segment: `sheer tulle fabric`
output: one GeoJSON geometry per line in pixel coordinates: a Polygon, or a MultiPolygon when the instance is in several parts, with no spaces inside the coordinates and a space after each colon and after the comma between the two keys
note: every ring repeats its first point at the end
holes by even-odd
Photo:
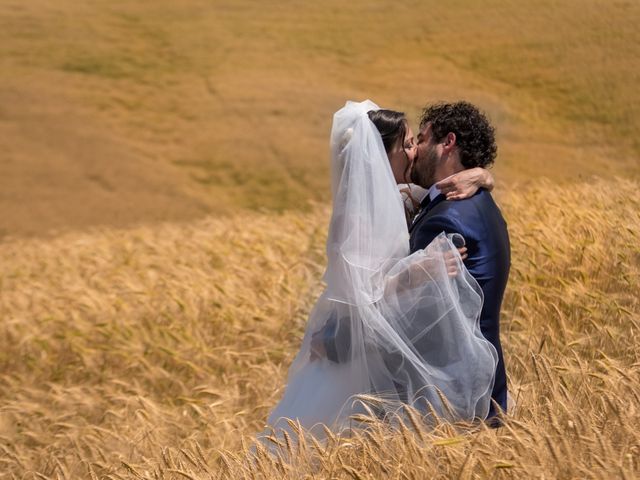
{"type": "Polygon", "coordinates": [[[384,399],[385,410],[409,403],[426,414],[434,411],[440,415],[462,419],[485,418],[488,412],[497,358],[494,347],[482,336],[479,326],[482,297],[481,289],[465,268],[456,249],[443,233],[424,250],[410,255],[402,198],[395,183],[380,136],[366,112],[378,108],[373,102],[360,103],[349,102],[335,114],[331,136],[333,209],[327,243],[326,289],[311,312],[301,348],[289,371],[287,385],[283,397],[268,418],[268,425],[276,429],[288,429],[287,418],[295,420],[318,437],[323,436],[322,423],[337,432],[349,426],[349,417],[363,409],[357,395],[371,395],[384,399]],[[312,354],[311,342],[322,345],[323,354],[319,358],[312,354]],[[458,274],[452,277],[448,274],[447,262],[456,262],[458,274]]]}

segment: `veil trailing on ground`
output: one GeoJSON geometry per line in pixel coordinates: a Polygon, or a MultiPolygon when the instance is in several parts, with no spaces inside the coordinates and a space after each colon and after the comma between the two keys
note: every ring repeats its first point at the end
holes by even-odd
{"type": "Polygon", "coordinates": [[[410,404],[426,414],[434,412],[442,416],[469,420],[487,417],[497,359],[495,348],[480,333],[479,320],[482,304],[482,291],[463,265],[457,250],[443,233],[425,249],[409,255],[409,238],[401,198],[379,133],[366,112],[379,108],[369,100],[361,103],[349,102],[335,114],[331,136],[333,209],[327,243],[326,287],[311,313],[300,351],[289,370],[287,386],[283,397],[268,418],[268,425],[276,430],[289,428],[286,418],[296,420],[319,437],[323,435],[322,423],[337,431],[349,426],[349,416],[363,411],[357,395],[369,395],[382,400],[381,415],[395,406],[410,404]],[[458,273],[451,277],[447,270],[453,263],[458,273]]]}

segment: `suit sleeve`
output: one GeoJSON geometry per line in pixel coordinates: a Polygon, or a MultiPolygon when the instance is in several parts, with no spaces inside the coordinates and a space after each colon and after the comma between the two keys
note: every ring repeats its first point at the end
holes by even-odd
{"type": "Polygon", "coordinates": [[[459,233],[464,237],[465,233],[458,223],[450,217],[441,215],[434,215],[417,225],[411,240],[411,252],[423,249],[433,241],[440,233],[445,232],[446,234],[455,233],[459,233]]]}
{"type": "Polygon", "coordinates": [[[344,363],[349,361],[351,348],[351,319],[347,317],[339,318],[335,310],[330,314],[325,323],[320,329],[312,334],[312,337],[321,341],[324,346],[327,358],[334,363],[344,363]]]}

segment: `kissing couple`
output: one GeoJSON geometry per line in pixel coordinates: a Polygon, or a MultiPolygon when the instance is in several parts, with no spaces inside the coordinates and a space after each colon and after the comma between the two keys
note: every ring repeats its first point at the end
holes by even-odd
{"type": "Polygon", "coordinates": [[[491,426],[498,426],[507,406],[507,385],[499,333],[500,308],[510,269],[510,246],[506,224],[490,193],[494,180],[485,168],[493,164],[497,150],[493,128],[483,113],[468,102],[444,103],[426,106],[421,117],[416,140],[404,114],[380,108],[370,101],[348,103],[334,115],[331,135],[333,208],[326,247],[328,264],[323,279],[327,285],[311,312],[300,350],[290,367],[285,394],[266,420],[270,431],[292,430],[287,418],[295,421],[318,438],[325,437],[324,424],[336,434],[353,426],[352,415],[373,411],[381,417],[408,404],[418,410],[426,420],[434,416],[455,421],[487,420],[491,426]],[[376,399],[374,408],[366,406],[363,399],[376,399]]]}

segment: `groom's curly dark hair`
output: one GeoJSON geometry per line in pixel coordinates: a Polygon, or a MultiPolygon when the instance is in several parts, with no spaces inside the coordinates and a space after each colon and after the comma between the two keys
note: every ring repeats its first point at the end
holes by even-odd
{"type": "Polygon", "coordinates": [[[430,123],[432,127],[433,138],[437,141],[444,139],[450,131],[456,135],[456,144],[458,148],[461,162],[465,168],[481,167],[485,168],[493,164],[497,154],[497,146],[495,142],[495,131],[484,113],[470,103],[463,101],[453,103],[437,103],[424,108],[420,121],[421,128],[430,123]]]}

